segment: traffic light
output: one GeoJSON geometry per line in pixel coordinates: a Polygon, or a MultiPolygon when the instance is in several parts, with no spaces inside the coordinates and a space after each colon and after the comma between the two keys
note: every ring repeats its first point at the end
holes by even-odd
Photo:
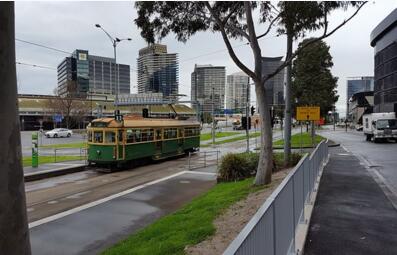
{"type": "Polygon", "coordinates": [[[253,116],[255,112],[255,107],[253,106],[251,106],[251,116],[253,116]]]}

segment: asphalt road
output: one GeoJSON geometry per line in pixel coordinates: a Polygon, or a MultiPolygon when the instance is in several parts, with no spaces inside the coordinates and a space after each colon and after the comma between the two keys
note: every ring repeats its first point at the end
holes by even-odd
{"type": "Polygon", "coordinates": [[[358,132],[353,130],[346,131],[339,129],[335,131],[331,130],[325,130],[318,132],[322,135],[336,142],[340,143],[349,151],[358,157],[367,167],[371,169],[390,190],[397,197],[397,143],[393,142],[375,143],[365,141],[365,137],[362,132],[358,132]]]}
{"type": "Polygon", "coordinates": [[[215,182],[215,176],[206,174],[195,173],[189,172],[161,182],[148,186],[86,209],[74,213],[47,223],[30,228],[30,237],[32,249],[32,254],[44,255],[63,254],[97,254],[107,247],[135,232],[141,228],[149,224],[158,218],[172,212],[196,196],[213,186],[215,182]]]}

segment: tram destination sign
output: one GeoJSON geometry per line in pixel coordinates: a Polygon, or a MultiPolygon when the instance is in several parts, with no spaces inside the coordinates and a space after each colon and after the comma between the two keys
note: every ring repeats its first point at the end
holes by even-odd
{"type": "Polygon", "coordinates": [[[305,121],[305,120],[316,121],[320,120],[320,107],[316,106],[311,106],[313,107],[297,107],[297,115],[296,119],[298,120],[305,121]]]}

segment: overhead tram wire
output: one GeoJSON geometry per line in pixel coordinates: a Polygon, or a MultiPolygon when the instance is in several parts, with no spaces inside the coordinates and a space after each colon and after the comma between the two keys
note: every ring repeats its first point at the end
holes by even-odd
{"type": "Polygon", "coordinates": [[[25,40],[19,39],[16,38],[15,41],[22,42],[28,44],[29,44],[40,47],[55,51],[66,54],[72,54],[72,53],[67,51],[51,47],[36,43],[30,42],[25,40]]]}
{"type": "Polygon", "coordinates": [[[51,67],[45,66],[34,64],[25,63],[17,61],[15,63],[19,65],[23,65],[28,66],[39,68],[53,70],[57,71],[56,70],[58,69],[51,67]]]}
{"type": "MultiPolygon", "coordinates": [[[[33,45],[51,50],[67,54],[71,54],[73,53],[69,52],[59,49],[47,46],[40,44],[27,41],[15,38],[17,39],[14,40],[21,42],[33,45]]],[[[226,49],[221,49],[215,51],[203,54],[193,57],[185,59],[179,62],[180,63],[186,62],[199,58],[206,56],[212,55],[226,51],[228,50],[226,49]]],[[[57,70],[56,68],[45,66],[20,62],[16,62],[16,64],[29,66],[39,68],[53,70],[57,70]]],[[[249,43],[247,42],[231,47],[234,49],[238,48],[245,45],[249,45],[249,43]]],[[[277,34],[276,36],[272,36],[260,38],[259,40],[270,39],[277,37],[279,36],[277,34]]],[[[132,72],[138,73],[138,70],[135,69],[130,67],[130,73],[134,73],[132,72]]]]}
{"type": "MultiPolygon", "coordinates": [[[[215,51],[203,54],[193,57],[185,59],[180,61],[180,63],[188,62],[192,60],[206,56],[217,54],[222,52],[229,51],[226,49],[220,49],[215,51]]],[[[238,47],[249,45],[249,42],[246,42],[241,44],[233,46],[232,47],[233,49],[240,48],[238,47]]],[[[273,39],[272,38],[280,37],[277,35],[276,35],[275,36],[263,37],[257,40],[273,39]]]]}

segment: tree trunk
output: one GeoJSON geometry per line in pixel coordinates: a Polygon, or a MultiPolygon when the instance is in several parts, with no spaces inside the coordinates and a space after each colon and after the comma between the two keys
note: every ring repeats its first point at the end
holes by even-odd
{"type": "Polygon", "coordinates": [[[271,183],[272,172],[273,164],[273,157],[272,138],[271,119],[264,85],[260,81],[255,83],[255,87],[257,99],[261,121],[261,147],[258,165],[257,172],[254,183],[257,185],[262,185],[271,183]]]}
{"type": "Polygon", "coordinates": [[[0,133],[0,141],[3,146],[0,152],[0,247],[1,254],[30,254],[29,231],[27,222],[26,205],[22,164],[21,157],[20,126],[18,114],[18,108],[17,89],[15,59],[14,2],[0,2],[0,80],[2,83],[2,93],[0,93],[0,102],[2,102],[2,107],[0,107],[0,121],[2,124],[2,130],[0,133]]]}
{"type": "MultiPolygon", "coordinates": [[[[284,136],[284,165],[288,165],[290,157],[291,151],[291,87],[292,79],[291,74],[292,62],[286,66],[286,75],[285,98],[285,112],[284,117],[285,115],[284,136]]],[[[287,35],[287,50],[286,59],[288,59],[292,56],[293,37],[290,32],[287,35]]]]}

